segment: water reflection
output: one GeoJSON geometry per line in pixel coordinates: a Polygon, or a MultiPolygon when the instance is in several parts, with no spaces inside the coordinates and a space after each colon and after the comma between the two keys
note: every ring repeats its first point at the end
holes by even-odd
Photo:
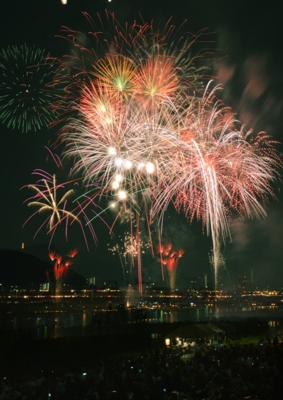
{"type": "Polygon", "coordinates": [[[193,307],[184,309],[151,309],[141,310],[137,309],[102,311],[95,312],[91,311],[86,311],[74,313],[58,313],[26,314],[12,315],[14,314],[0,315],[0,329],[16,331],[29,329],[35,332],[36,338],[45,338],[52,337],[56,338],[66,334],[67,328],[76,328],[82,331],[88,327],[102,328],[104,326],[119,324],[144,322],[151,323],[157,323],[161,322],[170,323],[190,321],[195,322],[205,322],[217,318],[229,318],[231,319],[240,317],[251,318],[253,317],[264,318],[270,317],[270,328],[278,329],[278,318],[282,317],[282,313],[278,311],[251,310],[247,311],[240,310],[236,307],[232,308],[222,308],[206,306],[202,308],[193,307]]]}

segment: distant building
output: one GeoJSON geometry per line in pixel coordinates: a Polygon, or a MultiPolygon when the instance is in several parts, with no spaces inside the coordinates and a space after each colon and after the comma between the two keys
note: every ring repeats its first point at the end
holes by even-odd
{"type": "Polygon", "coordinates": [[[156,287],[156,282],[151,281],[149,282],[143,282],[143,286],[144,288],[143,293],[148,294],[153,293],[151,292],[155,291],[156,287]]]}
{"type": "Polygon", "coordinates": [[[103,284],[103,289],[106,290],[117,290],[119,289],[118,282],[116,281],[104,281],[103,284]]]}
{"type": "Polygon", "coordinates": [[[183,277],[182,280],[181,284],[182,288],[187,289],[192,289],[192,288],[196,289],[212,287],[213,286],[209,278],[209,274],[207,273],[202,274],[204,275],[198,276],[193,276],[183,277]]]}
{"type": "Polygon", "coordinates": [[[245,272],[244,274],[240,274],[238,275],[238,279],[237,288],[241,290],[246,291],[251,290],[251,284],[248,279],[247,273],[245,272]]]}
{"type": "Polygon", "coordinates": [[[96,284],[96,279],[95,277],[91,277],[86,279],[86,284],[89,286],[95,286],[96,284]]]}
{"type": "Polygon", "coordinates": [[[39,291],[48,292],[50,289],[50,283],[48,282],[44,283],[41,283],[39,287],[39,291]]]}

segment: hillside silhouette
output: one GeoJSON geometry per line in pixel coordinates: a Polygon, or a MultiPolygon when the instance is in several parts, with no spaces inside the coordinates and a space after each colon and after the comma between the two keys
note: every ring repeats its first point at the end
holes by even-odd
{"type": "MultiPolygon", "coordinates": [[[[118,255],[113,256],[113,254],[107,250],[107,246],[100,245],[99,248],[95,249],[91,252],[86,251],[83,249],[79,248],[73,263],[70,267],[70,270],[75,272],[86,279],[95,277],[95,279],[97,286],[102,286],[104,281],[117,281],[119,285],[123,285],[124,281],[123,275],[123,271],[120,264],[118,255]]],[[[23,251],[24,253],[32,255],[46,262],[50,262],[49,253],[45,244],[36,244],[26,247],[23,251]]],[[[65,245],[61,245],[53,243],[51,247],[52,251],[63,256],[67,255],[70,250],[70,247],[65,245]]]]}
{"type": "MultiPolygon", "coordinates": [[[[1,264],[0,273],[0,282],[4,285],[16,285],[20,287],[33,285],[37,285],[41,283],[47,282],[47,272],[49,272],[49,280],[55,280],[52,272],[53,268],[53,264],[51,262],[47,262],[33,255],[21,251],[17,251],[9,249],[0,249],[1,264]]],[[[68,284],[80,286],[85,284],[85,278],[83,277],[73,270],[69,269],[64,281],[68,284]]]]}

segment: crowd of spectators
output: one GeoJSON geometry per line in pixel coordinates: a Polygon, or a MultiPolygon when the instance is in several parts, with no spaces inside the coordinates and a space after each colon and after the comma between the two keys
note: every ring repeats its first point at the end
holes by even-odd
{"type": "Polygon", "coordinates": [[[2,377],[0,400],[110,400],[114,399],[125,400],[167,400],[180,399],[184,400],[233,399],[256,399],[269,400],[278,399],[283,392],[283,344],[276,341],[239,346],[225,345],[208,347],[201,345],[196,348],[192,357],[184,359],[182,352],[177,353],[169,347],[159,346],[130,356],[120,355],[94,358],[92,363],[87,366],[77,365],[75,369],[67,365],[63,368],[56,369],[56,357],[54,361],[54,370],[41,371],[41,375],[28,380],[18,377],[14,380],[10,377],[2,377]]]}

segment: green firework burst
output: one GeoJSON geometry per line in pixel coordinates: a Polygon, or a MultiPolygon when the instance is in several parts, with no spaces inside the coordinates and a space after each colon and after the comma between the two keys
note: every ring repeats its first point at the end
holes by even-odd
{"type": "Polygon", "coordinates": [[[39,130],[56,119],[56,115],[50,106],[56,95],[57,88],[55,83],[56,81],[56,70],[54,65],[54,61],[44,49],[39,49],[34,46],[28,46],[26,44],[19,46],[9,46],[0,52],[0,119],[8,128],[17,129],[25,132],[39,130]]]}

